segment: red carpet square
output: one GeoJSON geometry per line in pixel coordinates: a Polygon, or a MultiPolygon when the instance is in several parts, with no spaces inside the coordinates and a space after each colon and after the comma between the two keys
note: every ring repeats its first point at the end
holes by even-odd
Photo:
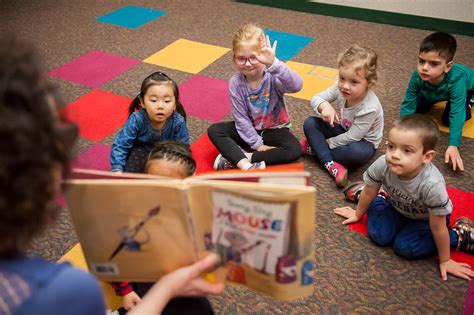
{"type": "Polygon", "coordinates": [[[187,113],[191,116],[216,122],[222,120],[230,111],[230,100],[228,92],[228,83],[229,82],[199,75],[195,75],[182,84],[180,86],[180,97],[187,113]]]}
{"type": "Polygon", "coordinates": [[[120,56],[96,50],[93,50],[83,55],[60,67],[49,72],[50,75],[65,80],[77,83],[93,88],[97,88],[112,79],[140,63],[141,61],[120,56]]]}
{"type": "MultiPolygon", "coordinates": [[[[450,220],[452,224],[460,216],[466,216],[474,220],[473,204],[474,202],[474,193],[465,191],[448,186],[447,190],[453,204],[453,209],[450,220]]],[[[469,264],[474,268],[474,256],[463,252],[454,251],[454,249],[451,253],[451,258],[457,261],[464,262],[469,264]]],[[[367,225],[367,215],[363,215],[365,216],[358,222],[353,224],[348,225],[348,229],[349,228],[357,232],[362,233],[366,235],[368,234],[367,225]]]]}
{"type": "Polygon", "coordinates": [[[94,90],[61,109],[61,114],[70,120],[78,124],[81,136],[93,141],[99,141],[103,139],[114,132],[124,124],[128,115],[128,107],[131,102],[130,98],[99,90],[94,90]]]}
{"type": "Polygon", "coordinates": [[[213,165],[215,159],[219,153],[218,151],[212,143],[209,138],[206,131],[197,141],[190,145],[193,157],[196,161],[196,174],[200,174],[198,173],[213,171],[213,165]]]}
{"type": "Polygon", "coordinates": [[[71,164],[72,168],[81,168],[99,170],[107,171],[110,170],[110,157],[111,147],[107,145],[101,143],[97,143],[84,152],[80,154],[73,160],[71,164]]]}

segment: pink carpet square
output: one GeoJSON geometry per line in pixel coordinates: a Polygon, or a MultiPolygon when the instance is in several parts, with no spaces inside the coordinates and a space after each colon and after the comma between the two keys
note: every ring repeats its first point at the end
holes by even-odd
{"type": "Polygon", "coordinates": [[[110,157],[111,147],[107,145],[101,143],[97,143],[89,148],[85,151],[77,156],[71,163],[72,168],[81,168],[99,170],[106,171],[110,170],[110,157]]]}
{"type": "Polygon", "coordinates": [[[216,122],[222,120],[230,111],[230,98],[228,92],[228,83],[227,81],[211,78],[201,75],[194,75],[180,86],[180,97],[187,113],[191,116],[216,122]]]}
{"type": "Polygon", "coordinates": [[[96,88],[133,67],[141,61],[120,56],[96,50],[89,51],[90,52],[78,57],[70,62],[49,72],[49,75],[84,85],[92,88],[96,88]]]}
{"type": "Polygon", "coordinates": [[[128,108],[131,102],[130,98],[99,90],[94,90],[61,109],[61,114],[78,125],[80,134],[83,137],[93,141],[99,141],[113,133],[126,122],[128,115],[128,108]]]}

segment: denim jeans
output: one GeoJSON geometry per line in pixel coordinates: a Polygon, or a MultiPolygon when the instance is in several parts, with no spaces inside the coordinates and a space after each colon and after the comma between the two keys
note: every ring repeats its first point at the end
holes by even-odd
{"type": "MultiPolygon", "coordinates": [[[[393,208],[389,201],[379,196],[377,196],[369,207],[368,212],[368,228],[369,236],[374,243],[380,246],[386,246],[393,245],[394,252],[400,256],[409,259],[419,259],[431,257],[437,254],[437,249],[431,229],[428,220],[416,220],[405,217],[393,208]]],[[[457,234],[453,231],[448,229],[451,247],[457,246],[457,234]]],[[[446,215],[446,223],[448,227],[450,215],[446,215]]]]}
{"type": "Polygon", "coordinates": [[[316,157],[323,165],[327,162],[333,160],[347,167],[362,165],[371,159],[375,152],[373,144],[364,139],[354,142],[332,149],[330,149],[326,139],[331,138],[346,132],[340,124],[335,123],[333,128],[319,117],[308,117],[304,123],[304,132],[310,146],[315,154],[316,157]]]}

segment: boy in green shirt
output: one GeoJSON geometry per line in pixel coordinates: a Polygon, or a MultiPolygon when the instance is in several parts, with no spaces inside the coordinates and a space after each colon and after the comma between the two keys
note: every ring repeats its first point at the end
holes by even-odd
{"type": "Polygon", "coordinates": [[[456,40],[451,34],[437,32],[428,36],[422,41],[419,51],[418,64],[411,77],[401,106],[400,115],[404,116],[414,113],[426,114],[437,101],[447,101],[445,109],[442,115],[442,123],[450,128],[448,144],[445,154],[445,163],[452,162],[453,172],[458,168],[463,172],[464,166],[458,148],[461,143],[462,131],[465,121],[471,119],[471,111],[474,88],[474,71],[467,66],[453,63],[453,58],[456,51],[456,40]]]}

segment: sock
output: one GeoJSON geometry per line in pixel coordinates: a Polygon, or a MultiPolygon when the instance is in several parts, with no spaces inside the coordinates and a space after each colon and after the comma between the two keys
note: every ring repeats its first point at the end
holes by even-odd
{"type": "Polygon", "coordinates": [[[244,164],[241,169],[244,170],[249,170],[250,168],[251,166],[252,168],[252,163],[248,162],[244,164]]]}
{"type": "Polygon", "coordinates": [[[243,151],[244,154],[249,161],[251,161],[252,157],[252,154],[254,153],[243,151]]]}
{"type": "Polygon", "coordinates": [[[236,166],[240,169],[244,170],[248,170],[252,165],[248,159],[246,158],[241,159],[239,162],[238,162],[236,166]]]}

